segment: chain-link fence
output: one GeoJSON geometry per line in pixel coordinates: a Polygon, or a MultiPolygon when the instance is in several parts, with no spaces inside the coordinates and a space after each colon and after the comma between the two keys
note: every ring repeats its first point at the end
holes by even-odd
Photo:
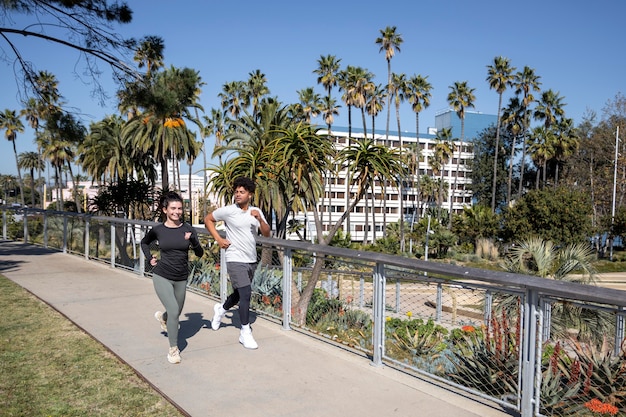
{"type": "MultiPolygon", "coordinates": [[[[374,364],[399,367],[519,412],[523,416],[597,416],[626,415],[626,357],[623,347],[626,292],[593,286],[546,280],[535,277],[459,267],[385,255],[282,240],[259,238],[258,255],[259,263],[253,283],[253,308],[256,313],[281,322],[284,328],[295,328],[310,332],[366,354],[374,364]]],[[[6,209],[2,216],[4,238],[20,240],[26,236],[29,242],[81,255],[150,276],[150,267],[141,252],[140,240],[154,223],[62,213],[38,212],[19,218],[6,209]]],[[[201,228],[197,230],[206,254],[198,259],[190,252],[188,290],[217,299],[223,298],[230,290],[221,251],[201,228]]]]}

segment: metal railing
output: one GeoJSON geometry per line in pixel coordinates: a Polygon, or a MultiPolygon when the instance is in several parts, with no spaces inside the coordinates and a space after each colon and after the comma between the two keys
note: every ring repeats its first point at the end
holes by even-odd
{"type": "MultiPolygon", "coordinates": [[[[314,332],[346,346],[366,353],[374,366],[389,365],[426,377],[516,411],[525,417],[547,415],[582,415],[604,407],[622,414],[626,401],[626,359],[623,351],[626,292],[617,290],[503,272],[491,271],[295,241],[258,237],[259,264],[253,285],[253,306],[256,313],[278,320],[284,329],[301,329],[314,332]]],[[[140,247],[141,236],[156,223],[82,214],[4,207],[2,212],[3,239],[21,240],[130,270],[142,276],[150,274],[140,247]]],[[[227,270],[221,251],[203,229],[197,229],[206,252],[202,259],[191,257],[188,290],[223,300],[228,292],[227,270]]]]}

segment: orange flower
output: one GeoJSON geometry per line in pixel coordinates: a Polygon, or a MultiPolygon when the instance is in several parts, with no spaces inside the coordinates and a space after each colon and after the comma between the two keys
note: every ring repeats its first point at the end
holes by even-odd
{"type": "Polygon", "coordinates": [[[595,414],[604,415],[615,416],[619,411],[618,407],[608,403],[604,403],[597,399],[593,399],[583,405],[595,414]]]}
{"type": "Polygon", "coordinates": [[[461,330],[465,332],[472,333],[476,330],[474,326],[468,325],[466,325],[461,327],[461,330]]]}

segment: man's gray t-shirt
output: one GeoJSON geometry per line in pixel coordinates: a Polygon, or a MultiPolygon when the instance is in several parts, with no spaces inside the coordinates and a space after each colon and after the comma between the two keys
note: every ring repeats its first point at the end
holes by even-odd
{"type": "Polygon", "coordinates": [[[260,227],[260,223],[255,217],[250,214],[252,210],[257,210],[264,221],[266,221],[262,211],[258,208],[250,205],[246,211],[239,208],[237,204],[233,204],[216,209],[212,213],[216,221],[225,221],[226,237],[232,244],[225,250],[226,262],[233,262],[256,263],[257,259],[256,242],[255,237],[258,233],[260,227]]]}

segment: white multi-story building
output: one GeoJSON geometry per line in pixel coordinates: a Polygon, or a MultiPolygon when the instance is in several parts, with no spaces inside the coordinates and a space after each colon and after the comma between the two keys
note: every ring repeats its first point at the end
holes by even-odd
{"type": "MultiPolygon", "coordinates": [[[[368,191],[366,195],[354,208],[349,217],[349,222],[345,221],[343,227],[344,232],[349,232],[352,240],[362,242],[365,237],[366,223],[368,230],[368,241],[381,238],[385,220],[388,225],[400,220],[400,196],[399,189],[388,186],[384,191],[382,183],[376,182],[373,192],[368,191]],[[369,218],[366,222],[366,210],[369,218]]],[[[420,177],[425,175],[431,177],[435,176],[429,162],[429,157],[433,155],[435,142],[433,134],[424,134],[418,139],[414,134],[408,133],[389,135],[388,141],[385,134],[375,133],[374,138],[376,143],[392,148],[399,148],[401,139],[403,149],[419,147],[419,170],[405,179],[403,189],[403,209],[405,221],[409,222],[418,220],[414,216],[423,215],[428,202],[419,197],[415,182],[420,177]]],[[[447,188],[447,200],[443,202],[443,208],[449,209],[451,199],[453,212],[457,213],[462,211],[464,206],[472,205],[472,193],[468,186],[470,184],[471,162],[474,156],[471,142],[455,142],[457,148],[452,156],[442,169],[442,173],[435,174],[438,180],[442,174],[447,188]],[[460,161],[457,182],[454,181],[459,157],[460,161]]],[[[336,176],[332,175],[326,178],[326,191],[324,197],[317,203],[322,222],[323,233],[327,232],[341,217],[350,203],[355,198],[356,184],[347,185],[347,170],[341,170],[336,176]]],[[[313,238],[316,232],[312,212],[296,214],[296,219],[305,223],[307,237],[313,238]]],[[[334,138],[336,149],[340,150],[348,146],[348,131],[333,130],[330,136],[334,138]]],[[[352,132],[352,141],[364,140],[364,134],[352,132]]]]}

